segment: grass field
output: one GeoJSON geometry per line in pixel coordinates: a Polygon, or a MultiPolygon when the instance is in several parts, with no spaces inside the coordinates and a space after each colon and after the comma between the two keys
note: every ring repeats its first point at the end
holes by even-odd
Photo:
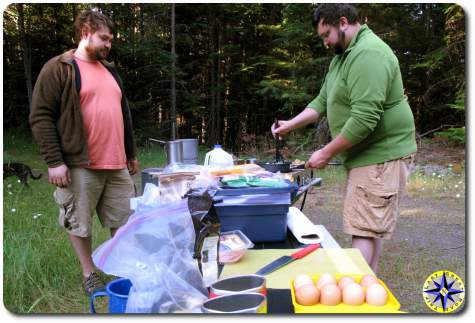
{"type": "MultiPolygon", "coordinates": [[[[81,287],[81,275],[79,263],[74,255],[67,236],[57,223],[58,212],[52,196],[54,187],[47,182],[47,169],[39,154],[37,146],[30,138],[16,135],[4,134],[4,162],[12,161],[23,162],[31,166],[36,174],[40,172],[44,174],[41,180],[29,180],[31,189],[24,187],[15,176],[3,180],[3,269],[4,305],[10,311],[16,313],[89,313],[88,300],[81,287]]],[[[428,268],[454,268],[464,276],[465,262],[460,263],[460,259],[433,258],[429,250],[422,250],[418,259],[408,259],[407,251],[413,247],[400,242],[386,257],[382,270],[385,280],[389,280],[398,297],[405,297],[405,288],[411,289],[418,288],[417,284],[410,284],[424,276],[428,268]],[[399,277],[401,284],[394,277],[399,277]]],[[[459,185],[460,178],[447,179],[444,183],[438,178],[417,175],[412,177],[408,192],[429,198],[436,195],[437,199],[452,198],[456,194],[464,194],[464,190],[454,191],[455,185],[459,185]],[[420,187],[426,187],[425,191],[421,191],[420,187]]],[[[165,163],[165,157],[162,146],[152,146],[140,150],[139,157],[141,168],[158,167],[165,163]]],[[[323,192],[327,188],[339,187],[346,178],[342,167],[329,167],[318,173],[324,184],[319,190],[323,192]]],[[[329,225],[333,214],[339,214],[339,210],[332,203],[332,195],[328,194],[329,202],[325,203],[309,201],[306,209],[314,207],[322,208],[331,216],[318,219],[322,224],[329,225]]],[[[93,225],[93,249],[109,238],[108,230],[102,228],[96,218],[93,225]]],[[[405,309],[411,312],[424,312],[423,307],[406,304],[405,309]]],[[[345,237],[338,231],[332,232],[343,246],[345,237]]],[[[105,311],[105,303],[99,302],[99,311],[105,311]]],[[[140,174],[135,176],[136,184],[140,186],[140,174]]],[[[415,217],[420,215],[406,213],[401,216],[415,217]]],[[[199,155],[202,162],[205,151],[201,150],[199,155]]]]}

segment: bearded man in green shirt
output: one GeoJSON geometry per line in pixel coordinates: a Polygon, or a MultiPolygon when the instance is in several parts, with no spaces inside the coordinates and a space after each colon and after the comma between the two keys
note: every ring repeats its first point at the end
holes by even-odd
{"type": "Polygon", "coordinates": [[[279,127],[272,126],[271,130],[274,136],[282,136],[297,128],[304,126],[316,121],[320,115],[326,115],[333,140],[321,149],[314,152],[305,165],[310,168],[324,168],[333,157],[338,156],[347,170],[348,174],[344,195],[343,210],[343,231],[352,236],[352,247],[359,249],[370,266],[376,272],[384,241],[391,238],[399,211],[399,201],[403,193],[416,150],[415,129],[413,115],[404,92],[399,63],[391,48],[372,32],[367,25],[360,25],[356,8],[348,4],[322,4],[315,11],[313,17],[313,26],[326,47],[332,48],[335,54],[319,94],[301,113],[289,120],[279,120],[279,127]]]}

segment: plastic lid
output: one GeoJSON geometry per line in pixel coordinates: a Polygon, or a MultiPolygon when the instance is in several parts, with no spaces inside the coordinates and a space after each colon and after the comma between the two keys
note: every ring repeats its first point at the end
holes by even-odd
{"type": "Polygon", "coordinates": [[[214,147],[215,148],[221,148],[223,147],[219,144],[215,144],[214,147]]]}
{"type": "Polygon", "coordinates": [[[240,230],[232,230],[234,231],[220,232],[220,252],[227,251],[245,250],[254,246],[254,245],[244,233],[240,230]]]}

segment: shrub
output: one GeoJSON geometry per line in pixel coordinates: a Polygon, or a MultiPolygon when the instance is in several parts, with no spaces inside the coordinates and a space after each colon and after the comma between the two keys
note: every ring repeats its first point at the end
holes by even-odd
{"type": "Polygon", "coordinates": [[[460,145],[465,145],[466,141],[466,132],[465,127],[460,127],[458,128],[450,128],[446,130],[439,132],[436,133],[437,136],[444,138],[450,141],[460,145]]]}

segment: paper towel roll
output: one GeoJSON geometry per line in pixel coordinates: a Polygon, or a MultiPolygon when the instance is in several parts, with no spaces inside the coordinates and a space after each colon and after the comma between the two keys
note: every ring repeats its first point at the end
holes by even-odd
{"type": "Polygon", "coordinates": [[[290,207],[288,212],[287,221],[287,225],[289,229],[300,243],[306,244],[310,244],[321,243],[323,240],[323,234],[299,209],[294,207],[290,207]]]}

